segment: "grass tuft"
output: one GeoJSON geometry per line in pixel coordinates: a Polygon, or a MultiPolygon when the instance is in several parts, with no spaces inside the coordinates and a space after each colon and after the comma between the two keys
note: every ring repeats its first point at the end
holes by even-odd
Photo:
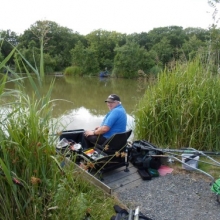
{"type": "Polygon", "coordinates": [[[198,58],[186,64],[177,64],[175,68],[171,70],[165,69],[158,77],[158,82],[153,85],[149,85],[144,96],[140,102],[135,113],[136,123],[136,137],[139,139],[145,139],[157,145],[171,148],[192,147],[201,150],[216,151],[220,150],[220,123],[219,125],[220,117],[220,92],[220,80],[218,75],[213,75],[208,71],[206,69],[201,60],[198,58]]]}
{"type": "MultiPolygon", "coordinates": [[[[57,126],[52,125],[52,107],[51,92],[53,88],[53,81],[47,94],[43,96],[41,94],[44,79],[39,78],[40,74],[36,70],[34,75],[30,74],[26,69],[26,74],[33,89],[31,96],[28,96],[24,89],[23,78],[13,72],[12,80],[16,85],[14,90],[5,90],[6,83],[10,82],[6,75],[0,78],[0,101],[1,105],[0,112],[0,212],[0,219],[10,220],[15,219],[83,219],[90,214],[91,219],[110,219],[114,213],[113,206],[116,201],[112,198],[88,182],[71,166],[67,169],[63,170],[61,166],[64,158],[55,152],[55,142],[56,138],[51,138],[48,132],[57,133],[52,129],[57,126]],[[37,75],[37,84],[34,78],[37,75]]],[[[23,56],[23,65],[29,65],[23,56]]],[[[0,65],[6,64],[8,57],[0,65]]],[[[14,54],[9,54],[10,57],[14,54]]]]}

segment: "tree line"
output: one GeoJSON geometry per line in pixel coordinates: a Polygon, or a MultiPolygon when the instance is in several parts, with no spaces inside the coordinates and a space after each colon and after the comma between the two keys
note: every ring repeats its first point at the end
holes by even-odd
{"type": "MultiPolygon", "coordinates": [[[[209,53],[212,46],[212,53],[217,53],[220,43],[220,30],[214,26],[208,29],[196,28],[184,28],[180,26],[171,26],[155,28],[148,32],[125,34],[113,31],[108,31],[100,29],[94,31],[84,36],[66,27],[63,27],[52,21],[43,20],[45,21],[38,21],[32,25],[20,35],[10,30],[0,31],[0,62],[7,57],[15,45],[35,69],[44,68],[46,74],[57,72],[62,72],[68,67],[77,67],[78,71],[81,75],[95,75],[107,68],[110,72],[119,77],[124,77],[131,78],[136,76],[141,72],[147,74],[156,74],[166,67],[171,68],[176,61],[188,61],[194,58],[198,53],[203,54],[209,53]],[[39,65],[43,63],[43,68],[39,65]],[[43,56],[43,62],[40,61],[43,56]]],[[[29,68],[23,65],[22,57],[16,52],[14,56],[9,60],[8,65],[13,66],[17,73],[25,72],[25,68],[29,68]]]]}

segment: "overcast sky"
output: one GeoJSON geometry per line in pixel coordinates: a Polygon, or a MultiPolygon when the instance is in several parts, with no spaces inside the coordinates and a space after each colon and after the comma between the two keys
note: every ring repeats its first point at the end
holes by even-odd
{"type": "Polygon", "coordinates": [[[128,34],[136,32],[136,33],[147,32],[155,28],[175,25],[185,27],[199,27],[207,29],[213,22],[211,14],[213,10],[208,4],[208,0],[59,0],[7,0],[1,3],[0,22],[0,30],[10,30],[22,35],[22,33],[38,20],[48,20],[53,21],[60,25],[71,29],[75,32],[85,35],[95,30],[100,29],[111,31],[115,31],[128,34]]]}

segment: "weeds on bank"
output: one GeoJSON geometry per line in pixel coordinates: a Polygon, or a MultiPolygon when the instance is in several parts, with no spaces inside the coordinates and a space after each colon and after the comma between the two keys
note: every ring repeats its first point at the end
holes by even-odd
{"type": "Polygon", "coordinates": [[[82,73],[82,71],[80,67],[76,66],[70,66],[72,67],[67,67],[64,71],[64,75],[65,75],[80,76],[82,73]]]}
{"type": "Polygon", "coordinates": [[[208,69],[204,64],[205,62],[198,57],[197,59],[186,64],[177,64],[176,67],[171,70],[166,69],[159,75],[157,84],[148,87],[146,92],[139,104],[135,113],[136,123],[136,137],[139,139],[145,139],[161,147],[179,148],[184,147],[192,147],[201,150],[216,151],[220,150],[220,123],[219,125],[220,117],[220,79],[218,75],[212,75],[208,69]]]}
{"type": "MultiPolygon", "coordinates": [[[[63,170],[60,165],[64,158],[56,154],[54,145],[56,140],[49,136],[49,132],[54,133],[52,123],[52,104],[53,100],[50,100],[53,83],[46,96],[41,96],[41,86],[44,80],[40,80],[39,75],[31,75],[27,70],[27,76],[33,89],[31,98],[24,92],[22,78],[13,73],[13,78],[10,80],[15,83],[17,88],[14,90],[7,90],[6,85],[9,80],[8,75],[1,76],[0,87],[0,100],[1,104],[0,115],[0,201],[0,219],[71,219],[84,219],[88,215],[93,219],[109,219],[114,213],[113,207],[115,200],[108,196],[85,180],[80,174],[75,171],[74,166],[71,166],[67,169],[63,170]],[[35,78],[38,80],[36,84],[35,78]]],[[[0,63],[0,68],[5,66],[6,62],[0,63]]],[[[29,63],[23,58],[24,64],[29,65],[29,63]]],[[[36,70],[35,74],[39,74],[36,70]]]]}

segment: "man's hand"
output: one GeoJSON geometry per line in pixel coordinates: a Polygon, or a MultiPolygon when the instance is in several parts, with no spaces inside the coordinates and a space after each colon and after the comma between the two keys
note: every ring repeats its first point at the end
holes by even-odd
{"type": "Polygon", "coordinates": [[[92,135],[94,135],[94,131],[92,130],[88,131],[85,131],[84,134],[86,137],[92,135]]]}
{"type": "Polygon", "coordinates": [[[111,129],[107,126],[100,126],[102,127],[98,127],[94,130],[85,131],[84,135],[87,137],[87,136],[94,135],[98,135],[103,134],[109,131],[111,129]]]}

